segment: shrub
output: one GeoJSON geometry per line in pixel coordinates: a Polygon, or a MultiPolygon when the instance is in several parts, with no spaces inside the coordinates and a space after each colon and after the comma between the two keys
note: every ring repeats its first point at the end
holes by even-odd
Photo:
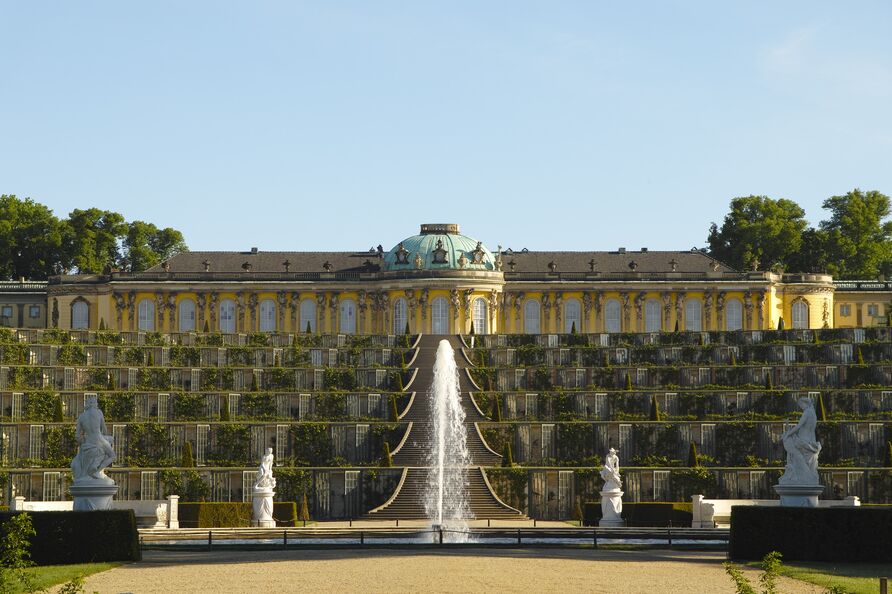
{"type": "MultiPolygon", "coordinates": [[[[36,533],[31,542],[31,559],[38,565],[49,565],[117,561],[135,561],[141,558],[136,522],[133,510],[107,510],[103,511],[65,511],[29,512],[36,533]]],[[[0,523],[5,531],[5,525],[22,512],[0,512],[0,523]]]]}
{"type": "Polygon", "coordinates": [[[888,544],[888,536],[892,531],[892,508],[819,508],[732,506],[729,552],[730,558],[755,560],[774,550],[780,552],[786,559],[794,561],[870,562],[892,562],[892,548],[888,544]]]}
{"type": "MultiPolygon", "coordinates": [[[[182,527],[212,528],[221,527],[244,527],[251,526],[252,518],[252,502],[188,502],[179,504],[179,520],[182,527]]],[[[294,501],[288,502],[274,502],[273,509],[273,516],[279,526],[294,526],[297,520],[297,508],[294,501]]]]}
{"type": "Polygon", "coordinates": [[[27,591],[34,591],[34,585],[30,574],[25,569],[34,564],[30,559],[30,540],[35,534],[30,516],[26,512],[12,516],[0,528],[0,592],[13,592],[18,590],[20,585],[27,591]]]}

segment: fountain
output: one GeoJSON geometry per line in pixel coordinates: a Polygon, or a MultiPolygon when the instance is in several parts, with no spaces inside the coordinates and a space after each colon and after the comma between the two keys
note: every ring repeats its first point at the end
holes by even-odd
{"type": "Polygon", "coordinates": [[[472,517],[468,500],[468,484],[467,469],[471,461],[467,443],[464,423],[465,413],[461,405],[458,372],[452,347],[447,340],[441,340],[438,347],[433,372],[433,381],[428,393],[431,416],[430,451],[428,455],[429,472],[425,495],[425,507],[428,518],[435,528],[444,530],[443,541],[456,542],[468,542],[468,520],[472,517]]]}

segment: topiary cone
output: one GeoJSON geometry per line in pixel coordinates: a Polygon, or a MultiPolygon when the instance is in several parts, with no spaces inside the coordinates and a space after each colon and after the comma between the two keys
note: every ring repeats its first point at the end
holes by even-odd
{"type": "Polygon", "coordinates": [[[503,449],[502,464],[503,467],[513,467],[514,465],[513,455],[510,443],[506,442],[503,449]]]}
{"type": "Polygon", "coordinates": [[[388,468],[393,466],[393,462],[389,444],[386,440],[385,442],[384,440],[382,448],[382,455],[380,463],[380,467],[388,468]]]}
{"type": "Polygon", "coordinates": [[[689,447],[688,462],[688,466],[694,468],[700,466],[699,462],[699,458],[697,448],[695,442],[691,441],[689,447]]]}

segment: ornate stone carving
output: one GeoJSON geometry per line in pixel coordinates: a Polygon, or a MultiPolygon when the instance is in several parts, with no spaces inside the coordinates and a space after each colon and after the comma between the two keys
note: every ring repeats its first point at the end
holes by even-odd
{"type": "Polygon", "coordinates": [[[436,264],[446,264],[447,262],[446,255],[447,257],[447,252],[444,248],[442,239],[438,239],[434,250],[432,250],[433,257],[432,262],[436,264]]]}
{"type": "Polygon", "coordinates": [[[165,309],[166,301],[164,295],[160,293],[155,293],[155,299],[157,314],[157,330],[163,331],[163,327],[165,315],[165,309]]]}
{"type": "Polygon", "coordinates": [[[259,330],[258,317],[257,313],[258,303],[258,298],[256,293],[250,293],[247,300],[248,304],[248,308],[250,312],[252,330],[259,330]]]}
{"type": "Polygon", "coordinates": [[[170,292],[167,297],[167,307],[169,318],[170,326],[172,331],[176,331],[177,310],[176,305],[176,292],[170,292]]]}
{"type": "Polygon", "coordinates": [[[620,298],[622,307],[622,311],[624,323],[624,329],[628,330],[630,327],[631,310],[630,305],[630,296],[628,292],[620,292],[620,298]]]}
{"type": "Polygon", "coordinates": [[[758,325],[758,329],[761,329],[763,327],[764,319],[764,311],[767,300],[767,294],[763,292],[760,292],[757,297],[757,305],[758,325]]]}
{"type": "Polygon", "coordinates": [[[636,319],[638,323],[639,330],[643,330],[641,323],[643,318],[644,308],[644,304],[646,296],[646,292],[640,292],[635,295],[634,304],[636,319]]]}
{"type": "Polygon", "coordinates": [[[523,292],[519,292],[514,295],[515,320],[520,321],[521,317],[522,303],[525,296],[523,292]]]}
{"type": "MultiPolygon", "coordinates": [[[[113,293],[113,298],[115,303],[115,307],[117,319],[117,325],[119,329],[122,329],[123,319],[123,314],[125,307],[125,298],[123,294],[117,293],[113,293]]],[[[55,306],[57,311],[57,302],[54,298],[55,306]]]]}
{"type": "Polygon", "coordinates": [[[484,248],[483,250],[482,242],[478,241],[474,250],[472,253],[472,259],[473,263],[479,265],[484,263],[485,253],[484,248]]]}
{"type": "Polygon", "coordinates": [[[237,318],[238,330],[241,331],[245,330],[245,321],[246,301],[244,292],[240,292],[236,294],[237,318]]]}
{"type": "Polygon", "coordinates": [[[212,330],[216,328],[217,320],[217,309],[218,296],[217,292],[211,292],[209,300],[209,308],[211,327],[212,330]]]}
{"type": "Polygon", "coordinates": [[[459,291],[456,289],[451,289],[450,292],[450,303],[452,307],[453,318],[457,319],[459,314],[461,305],[459,291]]]}
{"type": "Polygon", "coordinates": [[[210,270],[211,262],[207,259],[205,259],[202,263],[202,264],[204,268],[204,272],[210,272],[210,270]]]}
{"type": "Polygon", "coordinates": [[[705,330],[709,329],[712,318],[712,313],[714,298],[714,292],[708,292],[704,294],[704,308],[705,324],[703,328],[705,330]]]}
{"type": "Polygon", "coordinates": [[[429,297],[429,290],[424,288],[421,292],[419,299],[419,303],[421,310],[422,319],[426,319],[427,317],[429,297]]]}
{"type": "Polygon", "coordinates": [[[300,304],[300,295],[296,292],[292,292],[290,295],[290,316],[292,329],[297,332],[305,331],[305,328],[298,328],[298,315],[300,304]]]}
{"type": "Polygon", "coordinates": [[[716,299],[716,309],[717,313],[716,326],[718,330],[722,330],[725,326],[724,321],[724,311],[726,295],[726,291],[718,291],[716,299]]]}
{"type": "Polygon", "coordinates": [[[471,319],[471,300],[473,293],[473,289],[465,289],[462,293],[462,303],[464,308],[465,314],[465,319],[471,319]]]}
{"type": "Polygon", "coordinates": [[[424,263],[423,259],[418,252],[415,253],[414,264],[416,269],[422,269],[424,263]]]}
{"type": "Polygon", "coordinates": [[[584,315],[585,319],[588,319],[590,312],[592,308],[592,297],[590,292],[584,292],[582,296],[582,300],[584,315]]]}
{"type": "Polygon", "coordinates": [[[496,252],[494,265],[496,271],[502,271],[503,266],[502,253],[502,246],[498,244],[497,254],[496,252]]]}
{"type": "Polygon", "coordinates": [[[397,249],[395,253],[395,264],[400,265],[409,265],[409,251],[405,249],[403,242],[400,242],[397,249]]]}
{"type": "Polygon", "coordinates": [[[668,328],[671,318],[672,305],[671,300],[671,293],[665,290],[661,295],[663,306],[663,328],[668,328]]]}
{"type": "Polygon", "coordinates": [[[285,322],[284,324],[286,306],[287,302],[287,294],[282,291],[278,291],[276,297],[278,308],[277,307],[278,319],[278,327],[280,332],[283,332],[285,329],[285,322]]]}
{"type": "Polygon", "coordinates": [[[136,294],[133,290],[128,293],[128,317],[131,329],[134,327],[134,321],[136,310],[136,294]]]}
{"type": "Polygon", "coordinates": [[[464,252],[463,251],[457,261],[459,268],[464,269],[467,265],[469,261],[466,257],[464,252]]]}
{"type": "Polygon", "coordinates": [[[830,328],[830,323],[829,325],[830,320],[829,299],[825,299],[823,303],[822,312],[822,322],[824,328],[830,328]]]}
{"type": "Polygon", "coordinates": [[[365,313],[368,307],[368,293],[364,290],[358,290],[357,296],[358,308],[360,312],[365,313]]]}
{"type": "Polygon", "coordinates": [[[675,306],[676,312],[676,320],[679,324],[682,319],[684,308],[684,304],[686,299],[686,295],[682,293],[678,293],[676,296],[675,306]]]}
{"type": "Polygon", "coordinates": [[[678,267],[678,263],[679,264],[677,260],[673,258],[669,263],[671,272],[677,272],[678,267]]]}
{"type": "Polygon", "coordinates": [[[745,323],[745,329],[749,329],[752,327],[751,320],[752,322],[753,307],[752,294],[750,290],[745,290],[743,299],[744,303],[745,323]]]}
{"type": "MultiPolygon", "coordinates": [[[[52,314],[51,312],[52,326],[54,328],[58,328],[59,324],[59,312],[58,299],[54,297],[53,301],[52,314]]],[[[132,320],[132,313],[131,315],[131,322],[132,320]]]]}
{"type": "Polygon", "coordinates": [[[555,295],[554,304],[557,329],[559,332],[561,327],[562,309],[563,293],[556,293],[555,295]]]}
{"type": "Polygon", "coordinates": [[[197,330],[203,331],[203,327],[205,320],[205,315],[206,297],[205,293],[200,292],[196,294],[197,311],[198,317],[198,326],[197,330]]]}

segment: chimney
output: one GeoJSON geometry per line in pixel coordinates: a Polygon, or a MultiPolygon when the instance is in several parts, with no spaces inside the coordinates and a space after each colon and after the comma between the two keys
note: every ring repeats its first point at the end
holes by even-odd
{"type": "Polygon", "coordinates": [[[626,253],[626,248],[624,247],[619,247],[618,249],[618,253],[622,254],[626,253]]]}
{"type": "Polygon", "coordinates": [[[252,247],[251,250],[251,254],[257,254],[258,252],[258,248],[256,247],[252,247]]]}
{"type": "Polygon", "coordinates": [[[646,247],[642,247],[641,250],[642,253],[646,253],[648,252],[648,248],[646,247]]]}

